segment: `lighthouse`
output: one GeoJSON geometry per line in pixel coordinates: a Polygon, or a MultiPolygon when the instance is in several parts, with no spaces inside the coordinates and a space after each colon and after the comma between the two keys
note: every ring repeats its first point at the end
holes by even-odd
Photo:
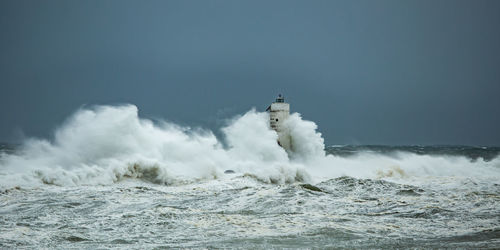
{"type": "Polygon", "coordinates": [[[278,136],[278,144],[286,150],[288,151],[291,150],[291,138],[288,129],[284,125],[285,120],[289,117],[290,105],[284,101],[284,98],[280,93],[277,99],[265,110],[270,112],[270,127],[277,132],[278,136]]]}

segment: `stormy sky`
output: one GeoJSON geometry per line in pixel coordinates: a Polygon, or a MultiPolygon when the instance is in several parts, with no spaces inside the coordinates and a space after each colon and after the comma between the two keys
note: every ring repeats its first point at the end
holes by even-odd
{"type": "Polygon", "coordinates": [[[80,1],[70,0],[52,1],[0,0],[0,142],[18,142],[23,136],[49,138],[56,128],[78,108],[100,104],[132,103],[138,106],[141,117],[169,120],[184,125],[218,129],[230,117],[247,111],[253,107],[262,112],[281,92],[291,104],[291,109],[302,114],[305,119],[315,121],[327,144],[443,144],[500,145],[500,1],[420,0],[312,1],[274,0],[258,1],[216,0],[190,1],[138,1],[112,0],[80,1]]]}

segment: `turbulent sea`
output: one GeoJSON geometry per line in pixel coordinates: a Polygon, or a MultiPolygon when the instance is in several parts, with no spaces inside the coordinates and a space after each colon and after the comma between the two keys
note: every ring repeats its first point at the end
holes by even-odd
{"type": "Polygon", "coordinates": [[[285,124],[291,135],[293,148],[287,152],[276,143],[277,135],[268,125],[269,114],[252,110],[242,115],[228,119],[219,136],[207,130],[184,127],[168,122],[140,118],[134,105],[98,106],[78,111],[57,128],[52,138],[44,139],[31,138],[18,145],[0,144],[0,248],[306,248],[500,248],[500,147],[440,146],[325,146],[315,123],[303,120],[299,114],[292,114],[285,124]]]}

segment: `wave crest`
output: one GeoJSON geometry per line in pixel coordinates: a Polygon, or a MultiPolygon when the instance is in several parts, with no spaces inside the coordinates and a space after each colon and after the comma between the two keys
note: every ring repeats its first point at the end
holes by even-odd
{"type": "Polygon", "coordinates": [[[0,184],[2,188],[10,188],[16,186],[33,186],[48,184],[65,186],[78,185],[107,185],[129,178],[133,178],[166,185],[179,184],[201,180],[225,178],[224,171],[230,169],[241,175],[253,176],[258,180],[269,183],[314,182],[344,176],[360,178],[410,180],[414,177],[449,176],[496,178],[500,177],[500,159],[496,158],[488,162],[480,160],[474,161],[461,157],[418,155],[410,153],[393,155],[367,154],[359,154],[347,157],[325,155],[323,139],[314,122],[303,120],[298,113],[291,114],[285,124],[292,138],[293,150],[288,153],[277,144],[278,135],[269,127],[269,114],[252,109],[246,113],[231,119],[225,127],[221,129],[224,136],[222,141],[217,138],[212,131],[185,127],[163,121],[156,122],[138,117],[138,108],[132,104],[119,106],[98,106],[79,110],[56,130],[53,140],[35,139],[28,139],[15,154],[3,155],[0,164],[0,184]]]}

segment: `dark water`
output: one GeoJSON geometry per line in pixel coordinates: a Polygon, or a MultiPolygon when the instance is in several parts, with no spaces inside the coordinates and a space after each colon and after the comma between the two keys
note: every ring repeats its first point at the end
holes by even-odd
{"type": "Polygon", "coordinates": [[[468,146],[439,145],[433,146],[398,146],[376,145],[345,145],[341,146],[329,146],[324,150],[329,154],[340,156],[351,156],[361,152],[368,153],[384,154],[388,155],[400,152],[407,152],[420,155],[449,156],[464,156],[470,159],[475,160],[481,158],[487,161],[490,161],[500,155],[500,147],[490,147],[468,146]]]}
{"type": "Polygon", "coordinates": [[[14,154],[13,153],[17,150],[15,149],[20,147],[20,145],[16,144],[0,143],[0,153],[14,154]]]}

